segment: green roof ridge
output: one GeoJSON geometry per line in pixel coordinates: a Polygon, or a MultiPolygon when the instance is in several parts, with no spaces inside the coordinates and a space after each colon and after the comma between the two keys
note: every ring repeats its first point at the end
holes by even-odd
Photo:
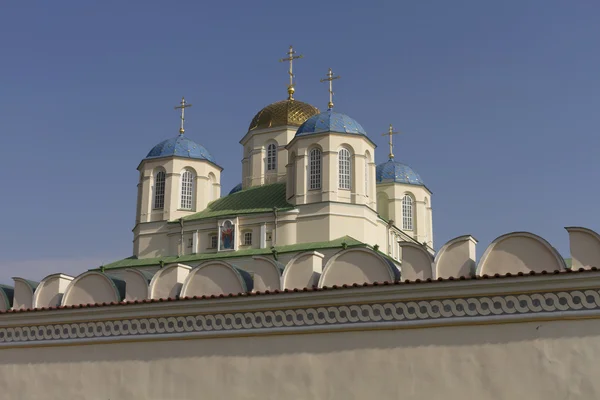
{"type": "MultiPolygon", "coordinates": [[[[160,265],[161,260],[165,264],[203,261],[244,257],[273,254],[272,248],[265,248],[261,249],[245,249],[241,250],[212,253],[202,253],[177,257],[178,256],[170,256],[140,259],[133,257],[129,257],[103,266],[106,271],[113,269],[143,267],[160,265]]],[[[345,241],[347,247],[352,247],[367,246],[366,244],[349,236],[345,236],[331,241],[302,243],[290,245],[278,246],[274,247],[278,254],[335,248],[342,248],[345,241]]]]}
{"type": "MultiPolygon", "coordinates": [[[[242,215],[247,214],[272,212],[275,207],[282,211],[293,209],[293,205],[287,202],[286,195],[286,183],[275,183],[266,185],[251,187],[220,198],[209,203],[205,210],[183,217],[183,221],[192,221],[211,218],[242,215]]],[[[178,221],[171,221],[172,224],[178,221]]]]}

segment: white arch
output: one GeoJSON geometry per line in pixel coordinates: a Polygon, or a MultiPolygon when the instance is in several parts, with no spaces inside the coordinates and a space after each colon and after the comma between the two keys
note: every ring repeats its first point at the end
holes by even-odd
{"type": "Polygon", "coordinates": [[[433,257],[423,246],[415,243],[405,241],[398,243],[402,253],[401,258],[401,279],[413,281],[417,279],[425,280],[433,277],[433,257]]]}
{"type": "Polygon", "coordinates": [[[351,248],[339,252],[330,258],[325,266],[322,274],[319,280],[318,287],[347,284],[347,285],[390,281],[394,281],[400,277],[399,271],[391,262],[372,250],[367,248],[351,248]]]}
{"type": "Polygon", "coordinates": [[[23,278],[17,277],[12,278],[15,283],[14,288],[13,309],[28,309],[33,308],[33,299],[34,293],[39,283],[28,280],[23,278]]]}
{"type": "Polygon", "coordinates": [[[47,275],[40,283],[34,292],[33,303],[33,308],[52,307],[61,305],[63,295],[70,284],[73,281],[74,277],[60,273],[47,275]]]}
{"type": "Polygon", "coordinates": [[[182,286],[189,273],[192,268],[188,265],[176,263],[177,264],[171,264],[160,269],[153,277],[149,285],[148,294],[148,299],[160,299],[173,298],[180,294],[182,286]]]}
{"type": "Polygon", "coordinates": [[[269,290],[280,290],[282,287],[282,274],[284,270],[284,266],[280,263],[270,258],[262,256],[253,256],[254,263],[251,264],[247,267],[249,272],[253,273],[253,291],[257,291],[259,292],[269,290]],[[260,267],[260,264],[265,265],[266,263],[266,267],[260,267]]]}
{"type": "Polygon", "coordinates": [[[126,283],[126,292],[125,299],[128,301],[141,300],[149,298],[149,286],[153,278],[154,274],[150,272],[141,270],[134,268],[130,268],[125,270],[123,277],[126,283]]]}
{"type": "Polygon", "coordinates": [[[452,239],[442,246],[436,254],[434,261],[434,278],[443,278],[469,276],[475,272],[476,268],[476,245],[478,242],[472,235],[464,235],[452,239]]]}
{"type": "Polygon", "coordinates": [[[104,303],[119,302],[125,298],[125,282],[122,280],[97,271],[88,271],[79,275],[73,280],[66,289],[62,298],[61,305],[100,304],[104,303]]]}
{"type": "Polygon", "coordinates": [[[182,286],[181,293],[182,297],[205,296],[237,293],[244,293],[252,290],[252,278],[250,274],[224,261],[214,260],[206,262],[191,270],[182,286]]]}
{"type": "Polygon", "coordinates": [[[537,235],[527,232],[513,232],[501,236],[497,238],[488,246],[478,264],[476,272],[479,275],[488,274],[488,275],[524,272],[525,273],[532,271],[536,272],[561,270],[566,268],[565,262],[556,249],[549,244],[546,240],[537,235]]]}
{"type": "Polygon", "coordinates": [[[571,261],[572,263],[571,268],[575,269],[584,268],[589,268],[593,267],[600,268],[600,235],[596,232],[590,229],[582,227],[565,227],[569,235],[570,245],[571,261]]]}
{"type": "Polygon", "coordinates": [[[282,289],[291,289],[309,287],[317,286],[323,270],[323,260],[325,256],[323,254],[316,251],[306,251],[298,254],[291,259],[286,265],[281,278],[281,285],[282,289]]]}

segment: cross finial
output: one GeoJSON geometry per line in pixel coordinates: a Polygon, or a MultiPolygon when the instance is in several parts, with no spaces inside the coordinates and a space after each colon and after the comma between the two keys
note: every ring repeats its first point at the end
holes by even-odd
{"type": "Polygon", "coordinates": [[[330,67],[327,76],[327,78],[321,79],[320,82],[324,82],[328,81],[329,83],[329,98],[328,109],[332,109],[334,105],[333,102],[333,95],[334,93],[332,87],[332,81],[340,78],[340,76],[334,76],[331,68],[330,67]]]}
{"type": "Polygon", "coordinates": [[[293,62],[296,58],[297,59],[303,58],[303,55],[293,55],[296,53],[293,49],[293,45],[290,45],[289,50],[287,54],[288,58],[283,58],[278,61],[282,62],[289,61],[289,70],[288,74],[289,74],[288,97],[289,100],[294,100],[293,95],[295,91],[294,85],[293,62]]]}
{"type": "Polygon", "coordinates": [[[184,114],[184,109],[192,106],[192,104],[187,104],[184,97],[183,96],[179,106],[174,107],[177,111],[177,109],[181,109],[181,123],[179,133],[180,131],[180,135],[184,135],[184,119],[185,121],[184,114]]]}
{"type": "Polygon", "coordinates": [[[392,136],[396,134],[401,134],[401,132],[394,131],[391,123],[389,126],[388,132],[382,134],[382,136],[389,136],[389,158],[390,160],[394,158],[393,149],[393,145],[392,136]]]}

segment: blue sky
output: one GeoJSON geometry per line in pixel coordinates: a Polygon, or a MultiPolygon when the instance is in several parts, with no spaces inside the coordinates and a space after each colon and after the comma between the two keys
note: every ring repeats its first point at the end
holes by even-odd
{"type": "Polygon", "coordinates": [[[343,78],[336,82],[336,109],[358,120],[377,144],[377,162],[386,161],[386,139],[380,135],[390,123],[406,133],[396,138],[395,157],[415,168],[433,192],[435,248],[454,237],[469,233],[479,239],[478,254],[497,236],[512,231],[530,231],[546,238],[565,256],[570,252],[564,226],[584,226],[600,231],[598,169],[600,89],[599,17],[600,3],[590,0],[571,2],[555,0],[487,2],[475,1],[328,1],[278,2],[118,1],[88,2],[64,0],[57,2],[7,2],[0,6],[0,134],[0,164],[3,170],[0,234],[0,282],[16,275],[36,279],[57,271],[74,273],[131,255],[138,163],[157,142],[177,134],[179,119],[173,108],[183,95],[194,105],[186,114],[186,134],[207,147],[223,168],[222,191],[226,194],[241,178],[241,147],[238,143],[254,114],[267,104],[286,98],[286,66],[278,62],[291,43],[305,57],[296,64],[297,98],[325,109],[327,102],[327,87],[319,82],[330,66],[343,78]]]}

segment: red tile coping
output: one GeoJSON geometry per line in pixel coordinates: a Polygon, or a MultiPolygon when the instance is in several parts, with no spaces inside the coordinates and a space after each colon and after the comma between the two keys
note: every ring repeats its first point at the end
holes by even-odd
{"type": "Polygon", "coordinates": [[[242,292],[235,294],[207,295],[187,297],[175,297],[162,299],[150,299],[103,303],[61,306],[34,308],[0,311],[0,314],[31,312],[69,309],[90,308],[138,304],[168,302],[176,301],[197,300],[260,296],[304,292],[312,292],[363,287],[415,284],[456,281],[496,279],[520,277],[540,275],[582,273],[596,271],[600,270],[598,267],[592,267],[588,269],[582,268],[577,270],[571,269],[538,272],[532,271],[528,273],[509,273],[503,274],[466,276],[432,279],[400,280],[358,284],[356,283],[351,285],[345,284],[319,288],[315,286],[309,288],[274,290],[267,290],[263,292],[242,292]]]}

